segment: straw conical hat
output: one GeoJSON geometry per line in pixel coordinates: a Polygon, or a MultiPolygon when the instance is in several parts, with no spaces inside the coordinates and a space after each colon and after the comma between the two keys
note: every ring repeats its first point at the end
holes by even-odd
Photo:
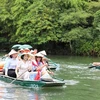
{"type": "Polygon", "coordinates": [[[41,57],[45,57],[40,53],[38,53],[33,56],[41,57]]]}
{"type": "Polygon", "coordinates": [[[43,55],[47,55],[45,50],[38,52],[41,53],[43,55]]]}
{"type": "Polygon", "coordinates": [[[17,52],[13,49],[9,52],[9,56],[13,54],[17,54],[19,52],[17,52]]]}

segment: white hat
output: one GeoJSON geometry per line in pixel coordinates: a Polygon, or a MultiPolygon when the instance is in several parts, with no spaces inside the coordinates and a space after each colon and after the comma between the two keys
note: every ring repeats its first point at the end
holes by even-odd
{"type": "Polygon", "coordinates": [[[38,53],[33,56],[41,57],[45,57],[40,53],[38,53]]]}
{"type": "Polygon", "coordinates": [[[30,58],[30,53],[22,53],[20,56],[23,61],[25,55],[27,55],[28,58],[30,58]],[[23,56],[23,57],[22,58],[22,56],[23,56]]]}
{"type": "Polygon", "coordinates": [[[31,50],[30,53],[33,53],[34,51],[35,50],[31,50]]]}
{"type": "Polygon", "coordinates": [[[45,51],[45,50],[38,52],[41,53],[43,55],[47,55],[45,51]]]}
{"type": "Polygon", "coordinates": [[[21,49],[18,51],[23,51],[25,49],[21,49]]]}
{"type": "Polygon", "coordinates": [[[9,52],[8,56],[9,54],[9,56],[13,54],[17,54],[19,52],[17,52],[13,49],[9,52]]]}

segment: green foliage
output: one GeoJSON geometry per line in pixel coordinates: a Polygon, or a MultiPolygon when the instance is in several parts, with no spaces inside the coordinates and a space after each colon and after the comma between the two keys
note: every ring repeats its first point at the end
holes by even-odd
{"type": "Polygon", "coordinates": [[[93,23],[95,28],[99,33],[100,31],[100,10],[98,10],[94,15],[94,23],[93,23]]]}
{"type": "Polygon", "coordinates": [[[64,49],[68,48],[69,52],[81,55],[91,55],[94,53],[99,54],[100,48],[99,49],[100,45],[99,43],[100,39],[100,34],[99,36],[100,30],[100,1],[98,0],[0,0],[0,43],[4,43],[8,42],[15,43],[29,43],[33,45],[37,45],[48,44],[49,42],[48,49],[51,44],[49,43],[56,44],[63,43],[65,47],[64,48],[64,49]]]}

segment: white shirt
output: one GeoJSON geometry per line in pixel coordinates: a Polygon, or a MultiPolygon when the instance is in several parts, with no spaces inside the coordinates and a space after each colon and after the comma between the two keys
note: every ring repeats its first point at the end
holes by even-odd
{"type": "Polygon", "coordinates": [[[17,73],[21,73],[20,74],[24,72],[26,72],[24,71],[28,69],[28,67],[32,66],[32,65],[31,61],[27,61],[25,62],[22,60],[20,60],[17,66],[18,66],[19,72],[17,73]]]}
{"type": "Polygon", "coordinates": [[[6,62],[6,68],[9,69],[15,69],[17,65],[18,61],[17,59],[13,58],[9,58],[6,62]]]}

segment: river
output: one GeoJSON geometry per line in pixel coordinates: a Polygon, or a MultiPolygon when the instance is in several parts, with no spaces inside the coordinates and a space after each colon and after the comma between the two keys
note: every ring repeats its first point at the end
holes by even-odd
{"type": "Polygon", "coordinates": [[[88,68],[92,62],[100,60],[100,58],[87,57],[63,56],[49,56],[53,61],[60,64],[60,68],[55,71],[54,72],[56,77],[60,78],[65,80],[65,86],[61,87],[45,88],[41,88],[35,89],[22,87],[11,84],[10,84],[0,81],[0,100],[100,100],[100,70],[94,69],[90,69],[88,68]]]}

